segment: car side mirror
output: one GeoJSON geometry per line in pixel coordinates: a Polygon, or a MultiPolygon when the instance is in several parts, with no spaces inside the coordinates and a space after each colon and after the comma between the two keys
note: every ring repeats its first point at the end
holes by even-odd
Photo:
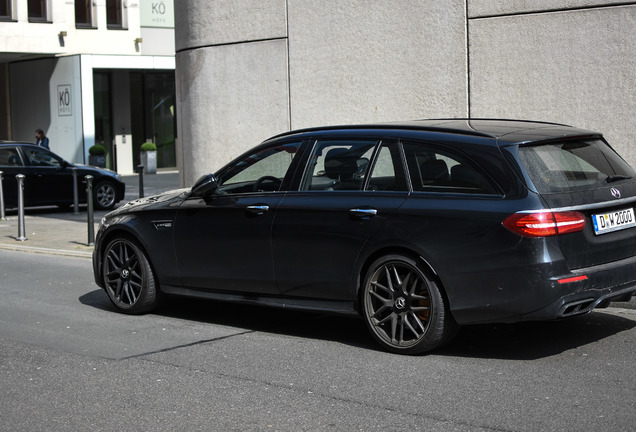
{"type": "Polygon", "coordinates": [[[215,192],[218,186],[218,182],[213,174],[208,174],[199,178],[191,188],[191,195],[195,197],[200,197],[202,198],[212,194],[215,192]]]}

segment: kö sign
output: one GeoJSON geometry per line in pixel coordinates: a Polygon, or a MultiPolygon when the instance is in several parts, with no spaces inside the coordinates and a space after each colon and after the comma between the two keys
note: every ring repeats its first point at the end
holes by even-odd
{"type": "Polygon", "coordinates": [[[72,116],[72,100],[71,85],[57,85],[57,96],[58,112],[58,116],[72,116]]]}

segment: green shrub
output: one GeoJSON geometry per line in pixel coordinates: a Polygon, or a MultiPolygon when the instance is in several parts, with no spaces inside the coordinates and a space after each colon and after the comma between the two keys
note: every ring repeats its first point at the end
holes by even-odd
{"type": "Polygon", "coordinates": [[[98,156],[107,154],[106,153],[106,148],[101,145],[97,144],[92,146],[88,149],[89,154],[93,156],[98,156]]]}
{"type": "Polygon", "coordinates": [[[156,145],[152,142],[146,142],[141,145],[141,151],[156,151],[157,149],[156,145]]]}

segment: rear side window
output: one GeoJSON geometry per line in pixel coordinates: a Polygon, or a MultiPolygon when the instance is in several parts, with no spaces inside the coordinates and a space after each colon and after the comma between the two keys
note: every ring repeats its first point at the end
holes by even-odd
{"type": "Polygon", "coordinates": [[[303,182],[299,190],[316,190],[343,191],[360,190],[372,156],[377,143],[375,140],[322,140],[315,143],[303,182]]]}
{"type": "Polygon", "coordinates": [[[634,176],[634,170],[614,151],[602,140],[594,139],[592,140],[570,141],[557,143],[523,146],[519,147],[519,157],[528,175],[540,193],[555,193],[594,188],[605,186],[614,181],[627,179],[634,176]]]}
{"type": "Polygon", "coordinates": [[[423,143],[403,143],[412,186],[414,191],[429,192],[476,194],[497,194],[498,192],[486,178],[482,171],[464,157],[423,143]]]}
{"type": "Polygon", "coordinates": [[[22,166],[22,163],[16,149],[12,148],[2,148],[0,151],[0,166],[22,166]]]}

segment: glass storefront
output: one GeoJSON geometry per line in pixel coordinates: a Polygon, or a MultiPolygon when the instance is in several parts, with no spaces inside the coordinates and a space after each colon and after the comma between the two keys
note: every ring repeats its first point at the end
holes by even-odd
{"type": "Polygon", "coordinates": [[[145,142],[152,141],[157,147],[157,167],[176,167],[175,143],[176,129],[176,104],[175,76],[173,71],[161,72],[149,71],[136,71],[130,73],[131,101],[131,115],[133,119],[143,119],[143,121],[132,121],[133,148],[137,159],[140,147],[145,142]]]}
{"type": "MultiPolygon", "coordinates": [[[[107,167],[116,169],[113,147],[114,130],[129,129],[132,139],[133,162],[136,167],[140,162],[140,149],[142,144],[149,141],[153,142],[157,148],[157,168],[168,168],[176,166],[175,138],[176,134],[176,96],[174,71],[128,71],[126,77],[129,98],[125,100],[120,99],[113,101],[113,91],[115,87],[121,88],[122,83],[113,82],[122,78],[121,71],[116,74],[112,71],[99,70],[94,72],[95,143],[103,145],[107,152],[107,167]],[[128,127],[114,124],[113,113],[130,112],[130,122],[128,127]],[[121,104],[130,104],[124,108],[121,104]]],[[[117,121],[122,122],[121,118],[117,121]]]]}
{"type": "Polygon", "coordinates": [[[103,146],[106,150],[106,167],[110,169],[114,169],[113,140],[113,131],[111,101],[111,73],[103,71],[95,71],[93,75],[94,99],[95,127],[95,144],[103,146]]]}

